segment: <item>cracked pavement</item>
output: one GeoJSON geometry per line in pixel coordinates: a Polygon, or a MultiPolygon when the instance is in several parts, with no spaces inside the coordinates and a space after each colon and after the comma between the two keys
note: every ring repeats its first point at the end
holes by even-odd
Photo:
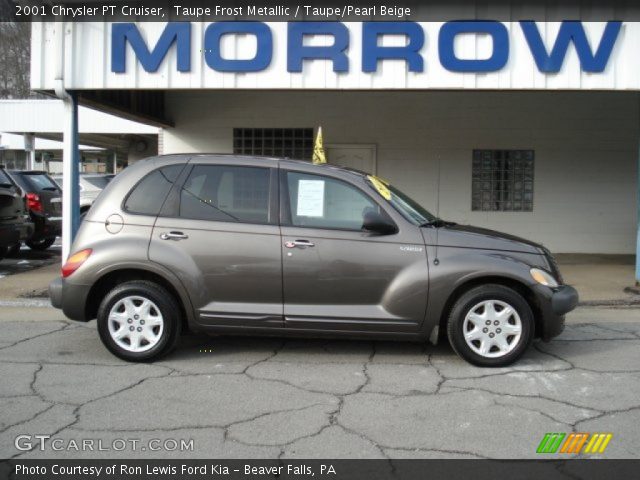
{"type": "Polygon", "coordinates": [[[20,320],[0,320],[0,457],[8,458],[534,458],[537,444],[546,432],[613,432],[613,439],[602,458],[637,458],[640,440],[640,309],[580,308],[570,316],[566,331],[550,343],[536,342],[520,362],[509,368],[481,369],[462,362],[447,345],[435,346],[415,343],[234,337],[185,337],[174,353],[153,364],[129,364],[110,355],[98,340],[95,321],[84,324],[61,320],[29,320],[31,308],[25,308],[20,320]],[[92,439],[110,447],[116,439],[136,439],[143,448],[150,439],[193,439],[193,451],[108,450],[92,451],[16,450],[14,440],[19,434],[48,434],[65,446],[72,440],[92,439]]]}

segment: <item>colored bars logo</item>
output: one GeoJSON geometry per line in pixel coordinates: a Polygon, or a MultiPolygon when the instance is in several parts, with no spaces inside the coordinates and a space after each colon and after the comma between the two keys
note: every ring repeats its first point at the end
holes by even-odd
{"type": "Polygon", "coordinates": [[[612,433],[572,433],[568,434],[562,433],[546,433],[543,438],[538,447],[536,453],[541,454],[552,454],[556,453],[571,454],[585,453],[590,454],[604,453],[612,437],[612,433]]]}

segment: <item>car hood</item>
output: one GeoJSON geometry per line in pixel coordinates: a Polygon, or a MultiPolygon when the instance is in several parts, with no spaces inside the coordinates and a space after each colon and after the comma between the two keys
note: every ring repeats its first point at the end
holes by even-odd
{"type": "MultiPolygon", "coordinates": [[[[492,230],[468,225],[449,225],[438,228],[437,236],[439,246],[443,246],[463,248],[470,248],[518,252],[538,254],[544,254],[543,246],[537,243],[515,236],[492,230]]],[[[430,237],[435,240],[435,230],[431,227],[427,227],[432,229],[433,233],[430,237]]]]}

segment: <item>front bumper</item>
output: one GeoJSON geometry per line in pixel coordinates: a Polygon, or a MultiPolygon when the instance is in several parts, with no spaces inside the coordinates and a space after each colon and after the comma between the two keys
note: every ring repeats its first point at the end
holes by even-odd
{"type": "Polygon", "coordinates": [[[64,278],[58,277],[49,284],[49,295],[51,304],[55,308],[62,309],[63,313],[70,319],[80,321],[86,321],[90,320],[87,316],[87,304],[89,292],[91,287],[86,285],[76,285],[66,282],[64,278]]]}
{"type": "Polygon", "coordinates": [[[541,285],[536,285],[534,289],[541,316],[540,326],[542,330],[539,336],[546,341],[561,334],[564,329],[565,323],[565,315],[571,311],[577,306],[579,299],[578,293],[572,286],[566,285],[551,288],[541,285]]]}
{"type": "Polygon", "coordinates": [[[578,292],[572,286],[566,285],[555,288],[552,297],[551,305],[553,312],[557,315],[563,315],[573,310],[577,306],[579,299],[578,292]]]}

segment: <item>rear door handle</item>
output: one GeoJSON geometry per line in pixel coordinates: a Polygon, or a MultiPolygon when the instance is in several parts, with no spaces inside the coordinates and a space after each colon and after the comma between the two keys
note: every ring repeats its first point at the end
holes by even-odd
{"type": "Polygon", "coordinates": [[[189,239],[188,235],[187,235],[182,232],[176,231],[169,231],[171,232],[166,232],[161,234],[160,237],[163,240],[176,240],[189,239]]]}
{"type": "Polygon", "coordinates": [[[315,244],[308,240],[298,239],[299,240],[289,241],[285,242],[285,247],[289,248],[302,247],[313,247],[316,245],[315,244]]]}

